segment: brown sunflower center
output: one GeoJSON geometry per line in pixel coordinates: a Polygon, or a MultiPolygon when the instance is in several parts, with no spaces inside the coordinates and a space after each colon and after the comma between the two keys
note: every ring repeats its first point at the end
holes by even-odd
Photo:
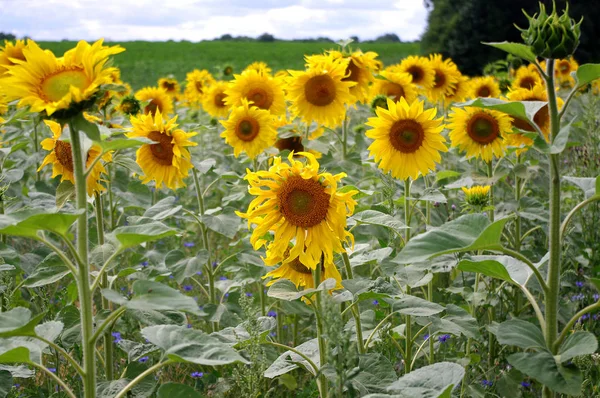
{"type": "Polygon", "coordinates": [[[397,150],[403,153],[412,153],[418,150],[421,146],[423,142],[425,134],[423,128],[417,121],[408,119],[406,120],[400,120],[394,123],[390,129],[389,136],[391,144],[397,150]]]}
{"type": "Polygon", "coordinates": [[[240,140],[245,141],[252,141],[258,134],[260,130],[260,126],[257,120],[253,118],[248,117],[240,120],[237,124],[235,130],[236,135],[240,140]]]}
{"type": "Polygon", "coordinates": [[[172,82],[163,82],[163,87],[167,92],[171,92],[175,90],[176,86],[176,83],[172,82]]]}
{"type": "Polygon", "coordinates": [[[224,99],[226,98],[226,94],[224,93],[217,93],[214,97],[213,101],[215,106],[221,108],[226,106],[224,99]]]}
{"type": "Polygon", "coordinates": [[[442,70],[437,70],[436,68],[435,72],[434,83],[434,88],[438,88],[443,87],[446,81],[446,77],[442,70]]]}
{"type": "Polygon", "coordinates": [[[494,141],[500,134],[498,122],[494,117],[485,113],[478,113],[471,117],[467,126],[467,133],[471,139],[481,145],[485,145],[494,141]]]}
{"type": "Polygon", "coordinates": [[[534,116],[534,122],[544,130],[545,128],[549,123],[549,112],[548,105],[546,105],[539,110],[538,110],[534,116]]]}
{"type": "Polygon", "coordinates": [[[351,59],[345,71],[346,77],[343,78],[342,81],[348,81],[357,82],[359,81],[360,73],[360,68],[356,65],[352,59],[351,59]]]}
{"type": "Polygon", "coordinates": [[[311,269],[302,264],[298,258],[295,259],[289,263],[290,268],[291,268],[295,271],[302,274],[312,274],[312,273],[311,269]]]}
{"type": "Polygon", "coordinates": [[[302,138],[298,136],[293,136],[291,137],[278,139],[276,143],[275,142],[275,147],[280,151],[288,150],[290,151],[294,151],[295,153],[304,151],[304,147],[302,143],[302,138]]]}
{"type": "Polygon", "coordinates": [[[194,84],[197,91],[201,94],[203,93],[203,85],[201,81],[196,81],[194,84]]]}
{"type": "Polygon", "coordinates": [[[413,65],[407,69],[407,73],[409,73],[412,77],[412,82],[416,84],[419,84],[423,78],[425,74],[422,68],[416,65],[413,65]]]}
{"type": "Polygon", "coordinates": [[[273,102],[273,98],[264,88],[260,87],[254,87],[248,91],[246,96],[248,100],[253,102],[253,105],[259,107],[257,108],[268,110],[271,106],[273,102]]]}
{"type": "Polygon", "coordinates": [[[69,171],[72,172],[74,171],[71,145],[67,143],[60,140],[56,140],[54,151],[57,159],[62,166],[69,171]]]}
{"type": "Polygon", "coordinates": [[[527,76],[522,79],[521,80],[519,86],[522,88],[528,89],[528,90],[532,89],[535,85],[535,83],[536,83],[534,78],[530,76],[527,76]]]}
{"type": "Polygon", "coordinates": [[[164,134],[158,131],[152,131],[148,136],[148,138],[158,143],[155,144],[151,144],[150,149],[154,159],[159,164],[167,166],[171,166],[173,161],[173,148],[172,137],[166,134],[164,134]]]}
{"type": "Polygon", "coordinates": [[[309,228],[319,224],[326,219],[329,207],[330,195],[326,192],[324,187],[318,181],[311,179],[305,179],[300,176],[292,176],[284,182],[278,193],[278,198],[280,205],[280,211],[288,222],[297,227],[309,228]]]}
{"type": "Polygon", "coordinates": [[[401,98],[405,96],[405,92],[403,86],[399,84],[390,82],[387,85],[387,90],[386,94],[388,97],[392,97],[392,99],[396,102],[398,102],[401,98]]]}
{"type": "Polygon", "coordinates": [[[145,107],[144,110],[145,114],[150,114],[154,115],[158,109],[161,112],[162,108],[160,101],[156,99],[152,99],[145,107]]]}
{"type": "Polygon", "coordinates": [[[489,87],[487,86],[481,86],[477,91],[476,96],[479,97],[488,97],[491,95],[491,91],[489,87]]]}
{"type": "Polygon", "coordinates": [[[306,83],[304,90],[307,101],[312,104],[318,106],[326,106],[332,103],[336,97],[336,88],[334,80],[330,76],[325,74],[312,77],[306,83]]]}
{"type": "Polygon", "coordinates": [[[44,96],[50,101],[59,101],[70,92],[71,87],[75,87],[82,91],[86,89],[91,83],[82,68],[72,68],[68,69],[60,70],[44,78],[41,83],[41,90],[44,96]]]}
{"type": "Polygon", "coordinates": [[[570,63],[567,61],[560,61],[558,69],[559,69],[561,73],[565,74],[569,72],[570,70],[570,63]]]}

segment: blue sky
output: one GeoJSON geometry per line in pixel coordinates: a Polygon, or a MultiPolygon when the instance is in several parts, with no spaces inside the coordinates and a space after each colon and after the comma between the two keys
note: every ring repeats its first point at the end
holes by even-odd
{"type": "Polygon", "coordinates": [[[396,33],[403,40],[417,40],[424,30],[427,14],[422,0],[96,0],[0,0],[0,31],[9,32],[21,37],[26,35],[36,40],[84,39],[91,40],[103,37],[109,40],[187,40],[196,41],[218,37],[224,34],[256,36],[266,32],[285,39],[325,36],[338,40],[354,35],[361,39],[371,39],[385,33],[396,33]]]}

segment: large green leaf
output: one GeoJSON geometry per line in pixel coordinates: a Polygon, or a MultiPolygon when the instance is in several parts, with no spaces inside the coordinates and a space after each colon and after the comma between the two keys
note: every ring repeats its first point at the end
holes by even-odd
{"type": "Polygon", "coordinates": [[[13,377],[11,373],[7,370],[0,370],[0,398],[5,398],[13,387],[13,377]]]}
{"type": "Polygon", "coordinates": [[[185,253],[179,250],[175,250],[168,253],[165,258],[165,265],[172,273],[177,283],[182,283],[187,278],[203,271],[204,265],[208,260],[209,256],[206,250],[202,249],[193,257],[187,257],[185,253]]]}
{"type": "Polygon", "coordinates": [[[497,331],[496,336],[500,344],[516,346],[525,349],[546,350],[546,345],[542,331],[536,326],[526,321],[518,319],[513,319],[500,324],[497,331]]]}
{"type": "Polygon", "coordinates": [[[502,218],[490,224],[488,217],[481,214],[467,214],[436,228],[419,235],[410,240],[400,253],[393,261],[402,264],[421,262],[440,255],[459,252],[482,250],[498,250],[502,247],[500,243],[503,228],[510,218],[502,218]]]}
{"type": "Polygon", "coordinates": [[[546,351],[535,353],[518,353],[510,355],[507,359],[510,364],[523,373],[537,380],[556,392],[573,396],[577,396],[581,393],[582,375],[576,368],[570,368],[557,364],[552,354],[546,351]]]}
{"type": "Polygon", "coordinates": [[[0,313],[0,338],[3,338],[15,336],[35,336],[35,327],[41,320],[44,316],[44,314],[40,314],[31,319],[31,312],[28,308],[18,307],[5,312],[0,313]]]}
{"type": "Polygon", "coordinates": [[[600,78],[600,64],[584,64],[579,66],[576,72],[577,82],[577,86],[582,86],[591,82],[596,79],[600,78]]]}
{"type": "Polygon", "coordinates": [[[37,209],[28,209],[13,212],[9,214],[0,215],[0,233],[8,235],[29,237],[36,238],[38,230],[44,230],[56,233],[64,236],[72,225],[83,211],[68,213],[62,213],[50,212],[37,209]]]}
{"type": "Polygon", "coordinates": [[[581,189],[584,193],[586,199],[590,198],[596,195],[600,195],[600,176],[593,178],[577,177],[565,176],[563,179],[575,185],[581,189]]]}
{"type": "Polygon", "coordinates": [[[150,218],[155,221],[161,221],[179,212],[182,208],[182,206],[176,204],[176,198],[172,196],[169,196],[161,200],[144,212],[143,217],[150,218]]]}
{"type": "Polygon", "coordinates": [[[387,388],[388,392],[399,393],[400,397],[439,398],[437,397],[450,398],[451,392],[461,381],[465,372],[463,367],[455,363],[447,362],[440,362],[435,364],[423,367],[406,374],[387,388]]]}
{"type": "MultiPolygon", "coordinates": [[[[471,314],[462,308],[452,304],[447,304],[445,309],[446,315],[440,319],[444,322],[448,322],[456,326],[456,329],[461,333],[467,337],[477,340],[481,340],[481,335],[477,321],[471,314]]],[[[434,324],[438,318],[434,317],[430,317],[429,319],[434,324]]]]}
{"type": "Polygon", "coordinates": [[[201,219],[206,226],[208,228],[213,231],[231,239],[233,239],[237,232],[241,224],[240,218],[234,214],[220,214],[218,215],[204,214],[201,219]]]}
{"type": "Polygon", "coordinates": [[[286,279],[279,279],[270,287],[267,293],[268,296],[282,300],[289,301],[296,300],[304,296],[309,295],[320,290],[330,290],[335,288],[336,282],[334,278],[329,278],[321,283],[318,288],[305,289],[298,291],[295,285],[290,281],[286,279]]]}
{"type": "MultiPolygon", "coordinates": [[[[264,377],[271,379],[289,372],[297,368],[301,365],[312,374],[315,375],[314,369],[312,367],[303,357],[291,351],[286,351],[275,360],[264,373],[264,377]]],[[[317,339],[312,339],[295,347],[295,349],[307,357],[320,369],[320,360],[318,343],[317,339]]]]}
{"type": "Polygon", "coordinates": [[[595,335],[586,331],[577,331],[574,333],[569,335],[560,347],[557,359],[559,362],[564,363],[575,357],[585,355],[593,354],[598,349],[598,342],[595,335]]]}
{"type": "Polygon", "coordinates": [[[159,222],[146,223],[148,224],[125,226],[115,229],[113,233],[121,245],[123,249],[136,246],[142,243],[154,241],[177,234],[177,231],[159,222]]]}
{"type": "Polygon", "coordinates": [[[30,356],[30,352],[28,348],[24,347],[12,347],[10,348],[4,347],[2,343],[0,346],[0,364],[23,363],[31,363],[30,356]]]}
{"type": "Polygon", "coordinates": [[[131,300],[129,300],[114,291],[106,289],[102,290],[103,296],[109,300],[118,304],[124,305],[128,309],[145,311],[156,310],[180,310],[200,315],[204,313],[199,309],[198,304],[192,297],[187,296],[176,290],[158,282],[143,280],[138,280],[133,283],[132,289],[134,294],[131,300]]]}
{"type": "Polygon", "coordinates": [[[547,102],[537,101],[508,102],[495,98],[477,98],[461,104],[459,106],[466,107],[468,106],[488,109],[502,112],[519,119],[526,121],[531,124],[534,119],[535,114],[547,104],[547,102]]]}
{"type": "Polygon", "coordinates": [[[536,57],[530,47],[524,44],[520,43],[509,42],[505,41],[506,42],[483,42],[482,44],[494,47],[501,50],[532,63],[536,63],[536,57]]]}
{"type": "Polygon", "coordinates": [[[208,335],[201,331],[173,325],[159,325],[147,327],[141,330],[142,336],[152,343],[161,348],[167,357],[175,361],[195,363],[200,365],[215,366],[230,364],[236,362],[249,363],[227,344],[221,342],[216,338],[208,335]]]}
{"type": "Polygon", "coordinates": [[[157,398],[202,398],[203,396],[192,387],[188,385],[183,384],[171,383],[162,384],[157,393],[157,398]]]}
{"type": "Polygon", "coordinates": [[[100,131],[98,125],[87,120],[83,115],[83,113],[79,113],[71,119],[72,124],[76,132],[77,131],[83,133],[91,140],[97,142],[101,142],[101,136],[100,131]]]}
{"type": "Polygon", "coordinates": [[[354,214],[351,218],[355,220],[356,222],[364,224],[383,226],[389,228],[394,231],[398,233],[408,227],[400,220],[388,214],[383,213],[379,211],[373,210],[366,210],[361,212],[354,214]]]}
{"type": "Polygon", "coordinates": [[[51,253],[36,267],[34,271],[25,281],[24,286],[31,288],[43,286],[57,282],[65,276],[71,273],[70,271],[65,265],[60,257],[54,253],[51,253]]]}
{"type": "Polygon", "coordinates": [[[469,259],[464,259],[460,261],[457,268],[462,271],[479,273],[494,278],[521,285],[525,285],[532,273],[529,267],[524,263],[512,257],[511,256],[474,256],[469,259]]]}
{"type": "Polygon", "coordinates": [[[414,296],[408,295],[398,300],[394,301],[392,307],[393,311],[397,311],[404,315],[419,316],[431,316],[441,312],[445,309],[440,305],[424,299],[414,296]]]}

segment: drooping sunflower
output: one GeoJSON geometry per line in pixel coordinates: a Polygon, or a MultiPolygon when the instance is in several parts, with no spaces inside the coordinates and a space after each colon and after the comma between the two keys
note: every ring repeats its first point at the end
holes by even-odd
{"type": "Polygon", "coordinates": [[[299,160],[294,160],[294,153],[290,153],[288,160],[289,164],[282,161],[281,157],[275,157],[272,165],[268,171],[249,172],[245,178],[249,183],[249,193],[257,197],[249,205],[247,213],[236,212],[239,216],[248,219],[248,225],[257,224],[251,235],[251,242],[255,250],[267,244],[264,235],[269,231],[274,232],[274,239],[268,246],[269,258],[282,258],[282,264],[287,264],[297,259],[308,268],[315,269],[323,255],[325,263],[333,263],[333,252],[343,252],[342,241],[353,241],[353,237],[346,229],[347,218],[354,210],[356,202],[352,197],[358,192],[354,190],[342,193],[338,191],[338,184],[346,174],[342,173],[335,175],[319,171],[319,163],[311,153],[300,152],[307,160],[306,164],[299,160]],[[290,249],[293,240],[295,245],[290,249]]]}
{"type": "Polygon", "coordinates": [[[228,116],[229,112],[229,108],[225,102],[226,95],[225,92],[229,86],[228,82],[219,81],[212,84],[206,89],[202,99],[202,107],[210,116],[217,118],[224,118],[228,116]]]}
{"type": "Polygon", "coordinates": [[[212,75],[206,70],[200,70],[196,69],[191,72],[187,73],[186,78],[186,85],[184,95],[187,101],[192,104],[199,104],[202,100],[204,94],[208,87],[215,83],[216,81],[212,75]]]}
{"type": "Polygon", "coordinates": [[[233,147],[235,157],[238,157],[243,151],[247,154],[249,158],[253,159],[276,142],[277,138],[277,133],[272,115],[266,110],[261,109],[249,103],[246,99],[242,99],[242,105],[238,107],[233,107],[228,119],[220,122],[226,129],[220,134],[227,144],[233,147]]]}
{"type": "Polygon", "coordinates": [[[491,162],[493,157],[503,157],[506,146],[505,137],[512,132],[511,118],[507,115],[503,113],[495,111],[472,107],[466,107],[464,108],[452,108],[453,112],[450,114],[448,127],[450,131],[449,135],[452,147],[457,147],[461,150],[466,151],[467,158],[471,158],[475,157],[480,158],[487,162],[491,162]]]}
{"type": "Polygon", "coordinates": [[[418,96],[417,87],[413,84],[411,75],[401,72],[384,71],[378,74],[380,78],[375,79],[374,83],[371,87],[371,99],[375,98],[378,95],[384,95],[392,99],[394,102],[398,102],[401,98],[405,98],[408,103],[412,103],[418,96]]]}
{"type": "Polygon", "coordinates": [[[511,89],[526,89],[531,90],[535,85],[542,84],[542,80],[538,70],[532,63],[526,66],[524,65],[518,68],[516,72],[515,77],[511,84],[511,89]]]}
{"type": "MultiPolygon", "coordinates": [[[[74,173],[74,166],[71,145],[69,142],[61,140],[62,128],[60,124],[50,120],[44,120],[44,122],[50,129],[53,135],[52,138],[46,138],[41,143],[42,148],[50,152],[44,159],[37,171],[41,171],[47,164],[52,164],[52,178],[61,175],[61,181],[69,181],[75,184],[74,173]]],[[[107,172],[102,161],[109,162],[113,159],[111,153],[102,154],[102,150],[100,146],[93,144],[88,151],[86,157],[86,167],[89,168],[96,160],[100,155],[102,160],[96,163],[87,176],[86,185],[88,196],[92,196],[95,192],[102,192],[106,189],[102,184],[101,174],[106,174],[107,172]]]]}
{"type": "MultiPolygon", "coordinates": [[[[275,283],[278,279],[286,279],[291,281],[298,288],[310,289],[315,287],[311,268],[306,266],[297,258],[294,259],[284,264],[266,274],[263,278],[273,278],[265,285],[270,286],[275,283]]],[[[332,278],[336,280],[336,288],[342,288],[341,281],[341,275],[334,263],[324,263],[321,270],[322,280],[332,278]]],[[[277,258],[266,256],[269,260],[268,266],[274,265],[282,261],[282,258],[277,258]]]]}
{"type": "Polygon", "coordinates": [[[435,103],[445,98],[445,97],[453,92],[453,88],[457,83],[461,75],[455,63],[448,59],[444,60],[441,54],[432,54],[430,57],[430,63],[431,67],[434,71],[434,85],[427,90],[427,95],[430,100],[435,103]]]}
{"type": "Polygon", "coordinates": [[[180,91],[180,86],[177,80],[173,78],[168,77],[164,78],[160,78],[158,81],[158,87],[163,89],[172,99],[176,100],[179,95],[180,91]]]}
{"type": "Polygon", "coordinates": [[[272,71],[272,70],[266,63],[261,61],[257,61],[252,63],[245,68],[245,70],[254,70],[258,72],[259,74],[263,74],[270,75],[272,71]]]}
{"type": "MultiPolygon", "coordinates": [[[[349,59],[348,65],[346,69],[346,76],[341,81],[346,81],[355,82],[356,84],[350,88],[350,93],[355,97],[358,102],[364,103],[369,100],[370,85],[375,81],[374,74],[378,66],[376,61],[378,54],[374,52],[368,52],[364,53],[360,50],[354,52],[346,57],[349,59]]],[[[329,54],[335,59],[344,58],[344,55],[338,51],[330,51],[329,54]]]]}
{"type": "Polygon", "coordinates": [[[154,115],[157,111],[164,115],[169,114],[173,112],[173,103],[171,98],[164,89],[157,87],[147,87],[140,90],[135,93],[135,98],[143,102],[147,102],[143,109],[143,113],[154,115]]]}
{"type": "Polygon", "coordinates": [[[4,46],[0,48],[0,77],[1,77],[7,74],[8,68],[16,64],[13,60],[18,60],[25,61],[25,57],[23,53],[25,46],[24,40],[17,40],[13,43],[5,40],[4,42],[4,46]]]}
{"type": "Polygon", "coordinates": [[[398,71],[407,73],[412,76],[412,82],[417,85],[426,90],[432,88],[435,83],[435,72],[429,59],[425,57],[415,56],[410,56],[402,60],[400,64],[389,69],[395,72],[398,71]]]}
{"type": "Polygon", "coordinates": [[[145,175],[140,178],[144,184],[154,181],[159,189],[164,184],[168,188],[173,190],[185,186],[183,179],[189,175],[189,171],[192,167],[190,152],[187,147],[198,145],[189,139],[198,133],[188,133],[176,128],[177,115],[171,119],[164,119],[159,109],[154,114],[145,114],[138,117],[132,116],[130,120],[132,125],[130,133],[126,134],[128,138],[143,137],[152,140],[156,144],[144,144],[136,151],[136,161],[145,175]]]}
{"type": "Polygon", "coordinates": [[[373,156],[379,168],[386,172],[391,172],[392,177],[404,180],[408,178],[417,179],[420,174],[426,175],[430,171],[435,169],[435,164],[441,161],[440,152],[446,152],[445,140],[441,133],[443,129],[442,118],[435,119],[436,113],[436,108],[424,110],[422,101],[415,101],[410,104],[403,98],[397,104],[388,98],[388,109],[376,108],[377,117],[370,118],[366,124],[373,129],[366,131],[366,136],[375,140],[369,147],[370,156],[373,156]]]}
{"type": "Polygon", "coordinates": [[[444,98],[446,105],[456,102],[460,102],[465,101],[469,94],[470,84],[469,78],[460,74],[457,79],[454,85],[445,93],[444,98]]]}
{"type": "Polygon", "coordinates": [[[231,107],[242,105],[242,100],[245,99],[252,102],[254,106],[264,110],[268,110],[272,115],[283,115],[286,111],[284,92],[282,86],[274,79],[270,76],[265,74],[261,74],[255,70],[248,70],[239,75],[234,75],[234,79],[230,84],[229,88],[225,92],[227,96],[225,99],[226,104],[231,107]]]}
{"type": "Polygon", "coordinates": [[[493,76],[484,76],[482,77],[477,77],[470,80],[470,88],[469,97],[474,98],[486,98],[484,97],[496,98],[500,95],[501,91],[498,83],[493,76]]]}
{"type": "Polygon", "coordinates": [[[305,71],[289,71],[291,75],[287,80],[287,92],[291,105],[290,109],[294,117],[299,117],[307,124],[314,122],[327,127],[334,128],[340,125],[344,119],[346,110],[345,105],[353,103],[355,99],[350,93],[350,88],[357,83],[344,80],[349,59],[340,59],[334,60],[331,56],[323,61],[315,64],[305,71]]]}
{"type": "Polygon", "coordinates": [[[79,41],[76,47],[64,53],[63,57],[58,58],[50,51],[41,49],[34,41],[28,40],[27,45],[23,50],[24,61],[9,67],[8,75],[3,82],[3,90],[9,101],[18,99],[20,107],[29,105],[32,112],[46,112],[49,116],[60,110],[65,110],[72,107],[74,112],[90,107],[95,102],[100,86],[112,82],[111,74],[114,68],[104,67],[110,56],[125,51],[122,47],[116,46],[108,47],[103,45],[103,40],[99,40],[91,45],[84,41],[79,41]]]}

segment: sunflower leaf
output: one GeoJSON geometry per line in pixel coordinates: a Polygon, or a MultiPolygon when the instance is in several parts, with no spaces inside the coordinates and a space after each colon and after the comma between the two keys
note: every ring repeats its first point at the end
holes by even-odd
{"type": "Polygon", "coordinates": [[[536,63],[536,57],[530,47],[524,44],[520,43],[506,42],[482,42],[482,44],[494,47],[501,50],[530,62],[531,63],[536,63]]]}
{"type": "Polygon", "coordinates": [[[600,78],[600,64],[585,64],[578,67],[576,73],[577,81],[577,85],[580,87],[585,85],[599,78],[600,78]]]}

